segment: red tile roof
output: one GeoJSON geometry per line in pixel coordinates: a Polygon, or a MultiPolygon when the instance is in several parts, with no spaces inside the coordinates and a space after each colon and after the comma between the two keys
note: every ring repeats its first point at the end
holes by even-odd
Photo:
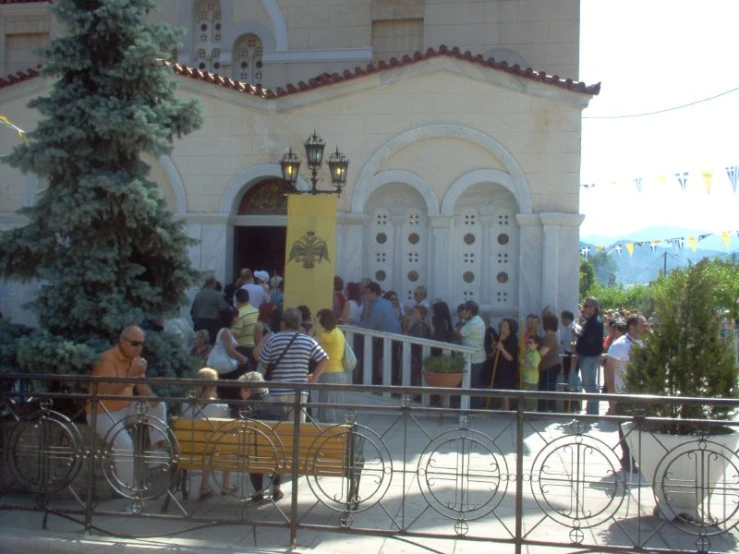
{"type": "MultiPolygon", "coordinates": [[[[297,85],[291,84],[272,90],[266,89],[259,85],[253,85],[177,63],[164,62],[172,67],[176,74],[210,83],[254,96],[269,99],[282,97],[362,77],[371,74],[421,62],[432,58],[446,57],[464,60],[477,65],[512,74],[522,78],[578,93],[589,95],[598,95],[602,84],[588,85],[582,82],[575,82],[571,79],[563,79],[556,75],[549,75],[542,71],[537,71],[530,68],[523,69],[517,64],[511,66],[505,61],[497,61],[492,58],[485,59],[481,54],[473,55],[468,51],[461,53],[458,47],[450,49],[443,45],[436,49],[430,48],[423,54],[417,51],[413,56],[405,55],[399,60],[394,57],[387,62],[382,60],[376,64],[372,63],[363,68],[358,66],[352,71],[347,69],[340,73],[324,73],[305,82],[301,80],[297,85]]],[[[25,72],[20,72],[0,80],[0,88],[38,76],[38,70],[30,69],[25,72]]]]}
{"type": "MultiPolygon", "coordinates": [[[[20,82],[28,80],[35,77],[39,75],[39,71],[38,70],[42,67],[39,65],[35,68],[28,68],[25,72],[19,71],[15,74],[11,74],[4,78],[0,78],[0,88],[4,88],[20,82]]],[[[13,0],[6,0],[6,4],[7,2],[13,0]]],[[[3,0],[0,0],[1,4],[3,0]]]]}

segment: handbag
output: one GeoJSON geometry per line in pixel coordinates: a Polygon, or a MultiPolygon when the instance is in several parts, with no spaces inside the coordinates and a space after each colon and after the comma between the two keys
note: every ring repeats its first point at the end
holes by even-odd
{"type": "Polygon", "coordinates": [[[285,348],[281,353],[275,362],[270,363],[266,365],[265,370],[265,381],[271,381],[272,374],[274,370],[297,337],[299,333],[295,333],[285,348]]]}
{"type": "Polygon", "coordinates": [[[228,353],[222,340],[221,341],[222,329],[217,336],[215,344],[208,356],[206,362],[206,366],[216,370],[220,374],[225,374],[236,370],[238,366],[238,361],[228,355],[228,353]]]}
{"type": "Polygon", "coordinates": [[[345,371],[353,371],[357,364],[357,359],[355,354],[348,341],[345,340],[345,346],[344,353],[342,359],[342,363],[345,371]]]}

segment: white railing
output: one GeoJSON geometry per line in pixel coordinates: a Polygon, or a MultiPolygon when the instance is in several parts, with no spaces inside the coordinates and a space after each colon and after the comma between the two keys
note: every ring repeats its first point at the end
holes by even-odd
{"type": "MultiPolygon", "coordinates": [[[[371,330],[349,325],[340,325],[339,328],[345,333],[346,339],[353,347],[355,334],[363,337],[363,349],[361,361],[362,369],[362,385],[373,385],[373,372],[374,362],[373,339],[379,339],[383,340],[382,385],[392,385],[392,379],[393,359],[392,355],[394,342],[401,344],[401,357],[400,361],[401,377],[400,386],[411,386],[411,347],[415,345],[422,346],[422,359],[430,355],[431,348],[440,348],[444,354],[458,353],[465,357],[465,369],[461,386],[464,390],[470,388],[471,372],[471,356],[476,350],[471,347],[392,333],[371,330]]],[[[470,396],[462,396],[460,400],[460,409],[469,409],[470,396]]],[[[422,395],[422,405],[428,405],[430,400],[430,394],[426,393],[422,395]]],[[[449,395],[442,395],[444,405],[448,407],[449,395]]],[[[385,392],[384,396],[389,397],[391,393],[385,392]]]]}

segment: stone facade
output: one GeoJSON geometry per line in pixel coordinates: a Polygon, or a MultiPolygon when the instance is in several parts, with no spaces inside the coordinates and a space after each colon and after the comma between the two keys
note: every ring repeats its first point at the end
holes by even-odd
{"type": "MultiPolygon", "coordinates": [[[[223,282],[229,282],[238,268],[237,246],[242,228],[285,226],[286,215],[239,212],[242,197],[267,180],[280,176],[279,160],[289,146],[304,158],[301,142],[316,129],[327,141],[327,152],[337,147],[351,160],[346,190],[340,200],[337,271],[346,281],[368,276],[410,300],[413,287],[421,285],[453,306],[466,299],[476,299],[490,316],[522,316],[547,304],[559,309],[574,309],[577,298],[581,112],[596,90],[524,70],[528,66],[569,77],[577,75],[579,3],[575,0],[404,1],[294,0],[211,1],[207,2],[168,2],[157,16],[191,29],[177,60],[195,66],[198,43],[213,51],[219,38],[217,71],[212,56],[206,54],[206,68],[233,77],[234,48],[245,35],[257,36],[262,46],[262,86],[274,90],[325,73],[339,72],[334,81],[307,81],[298,93],[256,94],[215,83],[204,74],[177,72],[181,95],[199,98],[206,120],[202,129],[178,142],[171,156],[148,161],[173,213],[186,221],[188,234],[201,242],[190,251],[194,266],[211,271],[223,282]],[[373,37],[393,37],[391,21],[418,29],[420,18],[424,48],[444,43],[472,51],[470,57],[445,49],[396,64],[369,66],[375,49],[403,48],[399,41],[372,44],[373,37]],[[212,24],[220,14],[219,35],[194,36],[195,24],[202,20],[212,24]],[[492,52],[496,58],[526,64],[512,70],[473,56],[492,52]]],[[[23,223],[14,211],[31,203],[44,182],[0,166],[0,229],[23,223]]],[[[0,90],[0,111],[26,130],[34,129],[38,115],[25,107],[29,97],[47,93],[51,83],[36,77],[0,90]]],[[[33,291],[14,284],[0,283],[0,310],[18,322],[31,320],[20,305],[33,291]]],[[[0,136],[0,151],[7,152],[18,139],[7,131],[0,136]]],[[[330,181],[324,167],[318,178],[330,181]]],[[[0,16],[11,6],[0,6],[0,16]]]]}

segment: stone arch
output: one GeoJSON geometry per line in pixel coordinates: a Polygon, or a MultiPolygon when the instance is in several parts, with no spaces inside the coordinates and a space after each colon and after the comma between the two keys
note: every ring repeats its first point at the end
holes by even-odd
{"type": "Polygon", "coordinates": [[[277,0],[261,0],[262,5],[270,18],[274,32],[274,37],[275,51],[287,51],[288,49],[287,31],[286,22],[277,0]]]}
{"type": "MultiPolygon", "coordinates": [[[[282,177],[282,173],[279,164],[262,164],[246,168],[237,174],[231,181],[226,188],[221,199],[219,213],[225,215],[229,215],[236,210],[238,201],[245,191],[257,182],[265,177],[282,177]]],[[[310,187],[302,177],[298,177],[297,185],[297,189],[303,191],[309,190],[310,187]]]]}
{"type": "Polygon", "coordinates": [[[224,43],[233,51],[236,42],[244,35],[251,34],[258,36],[262,43],[263,52],[271,52],[276,50],[276,41],[275,34],[265,25],[257,21],[244,21],[232,26],[224,34],[224,43]]]}
{"type": "Polygon", "coordinates": [[[519,212],[524,214],[531,213],[532,209],[531,193],[522,170],[511,153],[496,140],[480,131],[469,127],[455,124],[433,124],[407,131],[391,139],[377,150],[369,159],[360,173],[352,198],[351,208],[353,213],[362,213],[364,205],[369,197],[368,188],[380,167],[395,153],[411,143],[431,138],[443,138],[450,137],[465,140],[473,143],[493,154],[503,165],[510,179],[511,190],[518,204],[519,212]]]}
{"type": "Polygon", "coordinates": [[[455,212],[455,207],[459,199],[467,189],[481,182],[490,182],[501,185],[511,193],[517,201],[520,208],[523,205],[517,195],[517,189],[513,180],[509,174],[502,171],[490,169],[481,169],[469,172],[462,176],[453,183],[448,190],[443,200],[441,207],[441,215],[453,216],[455,212]]]}
{"type": "Polygon", "coordinates": [[[365,204],[376,190],[387,184],[394,183],[400,183],[408,185],[419,193],[424,200],[429,215],[435,215],[439,213],[439,206],[438,201],[431,187],[424,179],[414,172],[403,170],[386,170],[373,176],[365,188],[366,193],[366,197],[358,210],[354,210],[354,198],[352,202],[352,211],[362,211],[365,204]]]}

